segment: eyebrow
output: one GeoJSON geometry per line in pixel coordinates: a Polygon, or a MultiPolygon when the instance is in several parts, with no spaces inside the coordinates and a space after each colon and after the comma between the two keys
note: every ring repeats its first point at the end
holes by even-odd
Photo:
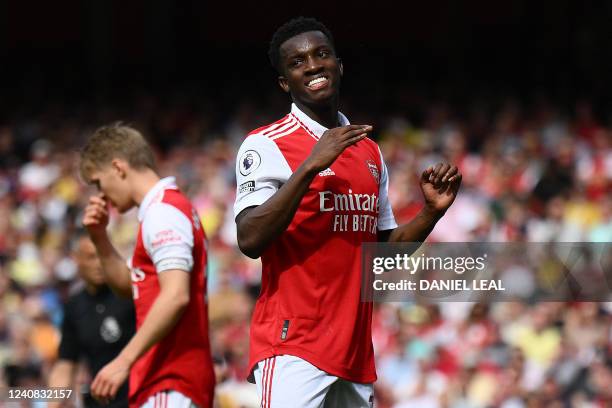
{"type": "Polygon", "coordinates": [[[321,44],[311,49],[307,50],[309,51],[303,50],[297,50],[291,53],[291,54],[287,53],[286,56],[287,59],[291,59],[299,57],[304,55],[308,53],[309,52],[316,52],[322,49],[326,49],[331,51],[332,52],[333,52],[333,48],[327,44],[321,44]]]}
{"type": "Polygon", "coordinates": [[[286,59],[291,59],[299,57],[304,55],[306,53],[302,51],[295,51],[290,54],[286,54],[286,59]]]}

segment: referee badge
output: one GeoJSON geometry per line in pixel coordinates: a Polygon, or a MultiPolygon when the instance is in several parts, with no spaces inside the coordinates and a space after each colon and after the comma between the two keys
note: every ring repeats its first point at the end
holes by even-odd
{"type": "Polygon", "coordinates": [[[103,321],[100,330],[100,334],[104,341],[108,343],[113,343],[119,340],[121,336],[122,332],[121,328],[117,320],[112,316],[107,316],[103,321]]]}

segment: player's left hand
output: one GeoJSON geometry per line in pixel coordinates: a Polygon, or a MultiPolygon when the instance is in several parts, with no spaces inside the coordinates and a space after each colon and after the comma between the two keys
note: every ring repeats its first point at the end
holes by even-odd
{"type": "Polygon", "coordinates": [[[446,163],[438,163],[437,165],[428,167],[422,174],[420,180],[420,186],[425,200],[425,204],[427,208],[435,212],[444,212],[449,208],[456,198],[462,180],[462,176],[457,167],[446,163]]]}
{"type": "Polygon", "coordinates": [[[103,404],[108,404],[116,395],[118,390],[128,377],[130,368],[129,364],[119,357],[117,357],[105,366],[99,371],[91,385],[91,393],[93,397],[103,404]]]}

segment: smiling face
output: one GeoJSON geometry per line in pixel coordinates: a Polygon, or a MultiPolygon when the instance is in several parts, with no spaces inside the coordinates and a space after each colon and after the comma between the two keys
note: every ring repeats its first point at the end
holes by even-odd
{"type": "Polygon", "coordinates": [[[343,66],[336,56],[334,49],[327,37],[321,31],[308,31],[295,36],[282,43],[280,50],[280,69],[283,75],[279,77],[279,83],[285,92],[289,92],[296,103],[308,106],[323,106],[328,105],[338,98],[343,66]]]}

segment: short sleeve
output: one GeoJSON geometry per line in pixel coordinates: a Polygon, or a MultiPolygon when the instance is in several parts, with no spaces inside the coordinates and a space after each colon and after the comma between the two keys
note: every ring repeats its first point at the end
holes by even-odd
{"type": "Polygon", "coordinates": [[[237,216],[246,208],[263,204],[288,180],[292,172],[285,158],[275,142],[262,135],[253,135],[246,138],[238,151],[236,165],[236,178],[237,182],[236,199],[234,205],[234,216],[237,216]]]}
{"type": "Polygon", "coordinates": [[[389,181],[387,168],[379,148],[380,160],[381,158],[382,171],[379,188],[379,195],[380,199],[378,221],[378,230],[382,231],[397,228],[397,224],[389,201],[388,192],[389,181]]]}
{"type": "Polygon", "coordinates": [[[77,332],[71,311],[71,303],[68,303],[65,308],[61,329],[61,338],[58,355],[59,359],[77,362],[80,356],[78,341],[77,332]]]}
{"type": "Polygon", "coordinates": [[[193,266],[193,253],[194,239],[191,221],[178,208],[166,203],[160,202],[151,205],[147,210],[142,227],[142,235],[143,243],[147,252],[154,264],[158,273],[166,270],[177,269],[189,272],[193,266]]]}

